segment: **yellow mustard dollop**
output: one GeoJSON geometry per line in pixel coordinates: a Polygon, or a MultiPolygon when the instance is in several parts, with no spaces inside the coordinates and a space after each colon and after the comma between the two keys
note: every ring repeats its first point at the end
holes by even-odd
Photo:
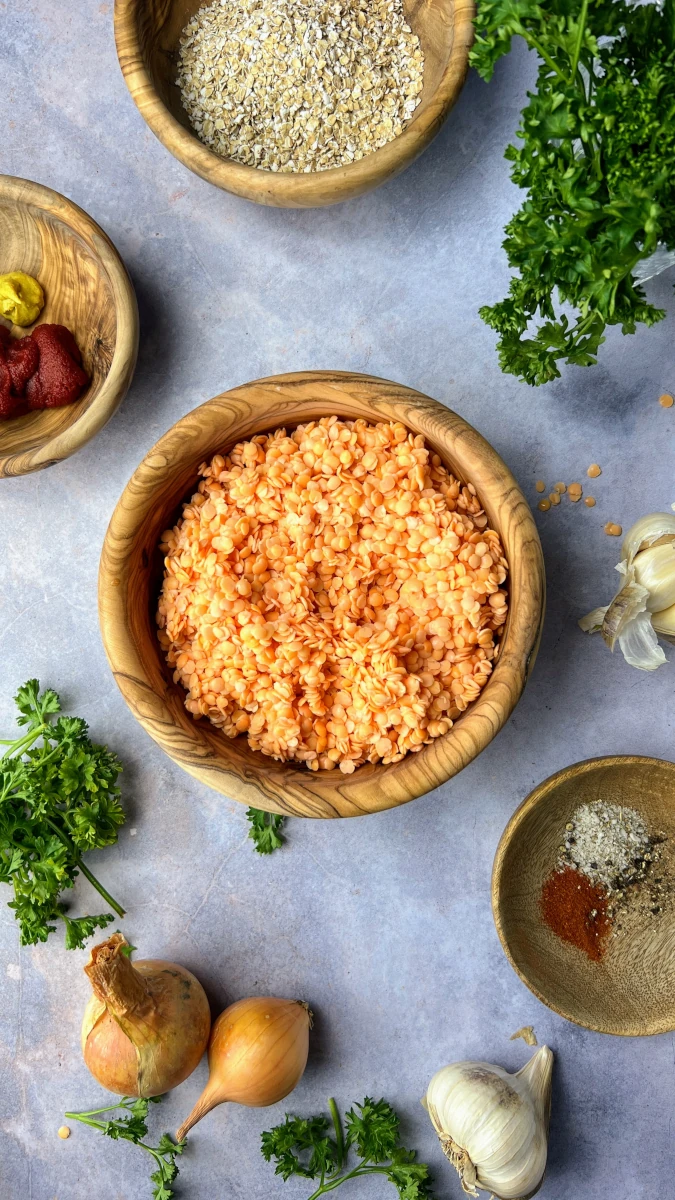
{"type": "Polygon", "coordinates": [[[38,281],[24,272],[13,272],[0,275],[0,314],[22,328],[33,324],[44,307],[45,301],[43,289],[38,281]]]}

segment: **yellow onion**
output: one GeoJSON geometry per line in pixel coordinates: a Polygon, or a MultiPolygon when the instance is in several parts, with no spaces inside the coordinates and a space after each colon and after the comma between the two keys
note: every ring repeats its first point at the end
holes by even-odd
{"type": "Polygon", "coordinates": [[[174,963],[153,959],[130,962],[128,944],[122,934],[117,933],[92,949],[89,962],[84,969],[94,990],[85,1011],[82,1027],[82,1047],[85,1063],[97,1080],[110,1091],[127,1096],[153,1097],[176,1087],[194,1071],[206,1049],[210,1028],[210,1011],[207,998],[201,984],[188,970],[174,963]]]}
{"type": "Polygon", "coordinates": [[[270,998],[249,998],[238,1001],[226,1009],[214,1022],[209,1043],[209,1081],[191,1113],[176,1134],[178,1140],[184,1139],[189,1130],[210,1111],[223,1102],[232,1102],[251,1107],[266,1107],[283,1099],[296,1087],[304,1072],[307,1061],[312,1014],[304,1002],[270,998]]]}

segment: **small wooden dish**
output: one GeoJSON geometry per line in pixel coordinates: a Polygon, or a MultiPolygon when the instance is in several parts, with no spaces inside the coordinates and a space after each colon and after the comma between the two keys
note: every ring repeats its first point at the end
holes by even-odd
{"type": "Polygon", "coordinates": [[[542,922],[538,906],[542,884],[555,864],[567,823],[578,806],[600,800],[637,809],[652,832],[665,834],[670,843],[675,839],[675,763],[647,757],[617,756],[580,761],[545,780],[527,797],[504,830],[495,858],[492,880],[492,907],[497,930],[506,954],[521,979],[542,1002],[563,1017],[593,1031],[626,1036],[650,1035],[675,1030],[675,909],[648,921],[637,931],[625,929],[612,940],[603,960],[594,963],[580,950],[560,940],[542,922]]]}
{"type": "Polygon", "coordinates": [[[413,119],[396,139],[364,158],[347,166],[309,173],[277,173],[248,166],[221,157],[200,141],[191,127],[176,84],[179,42],[184,27],[206,0],[115,0],[115,35],[119,60],[128,88],[145,121],[168,150],[188,168],[216,186],[257,203],[281,207],[319,207],[345,201],[373,189],[408,166],[434,138],[457,99],[467,73],[469,49],[473,39],[474,0],[404,0],[404,9],[411,27],[419,35],[425,58],[424,89],[413,119]]]}
{"type": "Polygon", "coordinates": [[[406,387],[368,376],[320,371],[270,377],[226,392],[191,412],[168,431],[142,461],[119,500],[105,538],[99,572],[99,614],[105,650],[117,682],[134,715],[170,757],[203,782],[240,802],[276,812],[309,817],[357,816],[408,802],[448,780],[480,753],[505,723],[521,694],[536,655],[544,609],[544,569],[539,539],[530,509],[510,472],[491,446],[461,418],[437,402],[406,387]],[[362,765],[349,777],[337,770],[312,773],[300,764],[280,763],[249,748],[245,738],[229,739],[205,719],[197,721],[184,709],[185,691],[174,683],[157,638],[155,614],[163,567],[157,544],[163,531],[175,523],[184,501],[194,493],[200,464],[245,438],[283,426],[290,430],[302,422],[330,414],[375,421],[394,418],[425,438],[453,472],[475,485],[491,524],[500,532],[510,566],[510,610],[498,664],[479,698],[446,735],[394,765],[362,765]]]}
{"type": "Polygon", "coordinates": [[[117,251],[100,227],[79,207],[55,191],[30,181],[0,175],[0,273],[22,271],[37,278],[45,291],[46,305],[36,323],[58,323],[70,328],[83,355],[84,366],[91,377],[90,386],[76,403],[57,409],[39,411],[0,422],[0,477],[15,476],[43,469],[70,456],[97,434],[118,408],[131,382],[138,349],[138,314],[134,290],[117,251]]]}

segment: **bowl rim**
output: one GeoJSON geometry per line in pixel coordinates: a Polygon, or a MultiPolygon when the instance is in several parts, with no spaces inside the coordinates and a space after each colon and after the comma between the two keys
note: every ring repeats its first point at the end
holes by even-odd
{"type": "Polygon", "coordinates": [[[398,137],[355,163],[311,173],[277,173],[246,165],[222,157],[199,140],[196,134],[186,129],[171,112],[159,94],[145,64],[138,31],[139,18],[145,11],[145,0],[114,0],[114,33],[119,63],[129,91],[142,116],[159,141],[186,167],[214,185],[255,202],[279,207],[316,207],[342,202],[374,188],[411,164],[436,135],[459,95],[468,72],[468,54],[474,38],[475,0],[453,0],[454,37],[450,56],[438,84],[424,112],[410,122],[398,137]]]}
{"type": "Polygon", "coordinates": [[[525,798],[511,816],[500,838],[493,864],[491,879],[491,902],[493,918],[502,948],[511,966],[520,979],[542,1004],[566,1020],[580,1027],[609,1036],[632,1037],[650,1036],[675,1030],[675,1010],[671,1022],[655,1023],[654,1027],[646,1030],[635,1025],[624,1029],[608,1028],[601,1023],[584,1021],[548,998],[531,981],[513,957],[504,928],[501,909],[501,893],[504,876],[505,858],[512,841],[523,822],[537,806],[545,802],[561,780],[591,773],[596,770],[617,765],[639,765],[664,767],[675,774],[675,762],[647,755],[607,755],[585,759],[558,770],[538,784],[525,798]]]}
{"type": "Polygon", "coordinates": [[[21,207],[30,207],[40,209],[69,227],[83,240],[89,240],[91,250],[110,283],[117,320],[115,348],[109,370],[97,395],[84,412],[67,428],[31,450],[0,454],[0,478],[25,474],[52,466],[70,456],[92,439],[115,413],[127,393],[135,368],[139,344],[139,319],[136,295],[128,273],[120,254],[106,233],[87,213],[74,202],[55,190],[31,180],[0,174],[0,202],[7,201],[21,207]]]}
{"type": "Polygon", "coordinates": [[[104,539],[99,568],[99,621],[106,656],[125,700],[144,728],[175,762],[223,795],[273,812],[316,817],[358,816],[408,803],[448,780],[477,756],[501,729],[518,701],[533,666],[540,639],[545,603],[545,582],[542,552],[534,517],[516,481],[495,450],[464,419],[435,400],[401,384],[354,372],[304,371],[255,380],[214,397],[177,421],[144,457],[121,494],[104,539]],[[450,731],[416,753],[386,767],[365,765],[348,777],[338,771],[312,773],[296,765],[274,764],[275,778],[261,795],[259,783],[223,766],[224,756],[202,735],[201,740],[179,727],[141,661],[128,616],[128,591],[134,545],[151,514],[157,487],[194,457],[199,463],[243,435],[241,411],[251,414],[250,394],[262,392],[269,421],[256,420],[257,412],[248,417],[256,430],[294,424],[312,417],[283,411],[303,403],[315,405],[317,416],[341,413],[353,419],[357,405],[369,409],[371,421],[393,416],[441,447],[446,438],[446,458],[463,456],[469,482],[486,475],[476,486],[485,508],[504,504],[504,519],[497,524],[504,539],[505,528],[518,556],[518,567],[510,562],[509,583],[518,606],[512,602],[499,660],[482,693],[450,731]],[[204,432],[199,443],[200,415],[208,411],[224,428],[219,441],[204,432]],[[373,771],[379,772],[380,787],[374,786],[373,771]],[[492,490],[487,504],[486,489],[492,490]]]}

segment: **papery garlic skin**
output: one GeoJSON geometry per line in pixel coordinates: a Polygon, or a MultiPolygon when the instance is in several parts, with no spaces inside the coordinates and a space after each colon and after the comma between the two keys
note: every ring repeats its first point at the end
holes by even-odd
{"type": "Polygon", "coordinates": [[[655,670],[668,660],[658,641],[658,634],[669,636],[668,631],[662,628],[667,618],[655,616],[675,604],[675,515],[671,513],[652,513],[638,520],[626,534],[622,547],[622,558],[616,569],[623,578],[622,585],[610,605],[594,610],[579,621],[580,628],[589,633],[601,632],[606,643],[613,652],[617,642],[628,664],[642,670],[655,670]]]}
{"type": "Polygon", "coordinates": [[[489,1192],[499,1200],[524,1200],[535,1192],[541,1182],[546,1168],[549,1107],[553,1055],[548,1047],[542,1046],[524,1068],[514,1076],[498,1066],[482,1062],[460,1062],[441,1069],[431,1080],[424,1102],[438,1135],[445,1154],[458,1171],[464,1192],[476,1198],[479,1189],[489,1192]]]}

